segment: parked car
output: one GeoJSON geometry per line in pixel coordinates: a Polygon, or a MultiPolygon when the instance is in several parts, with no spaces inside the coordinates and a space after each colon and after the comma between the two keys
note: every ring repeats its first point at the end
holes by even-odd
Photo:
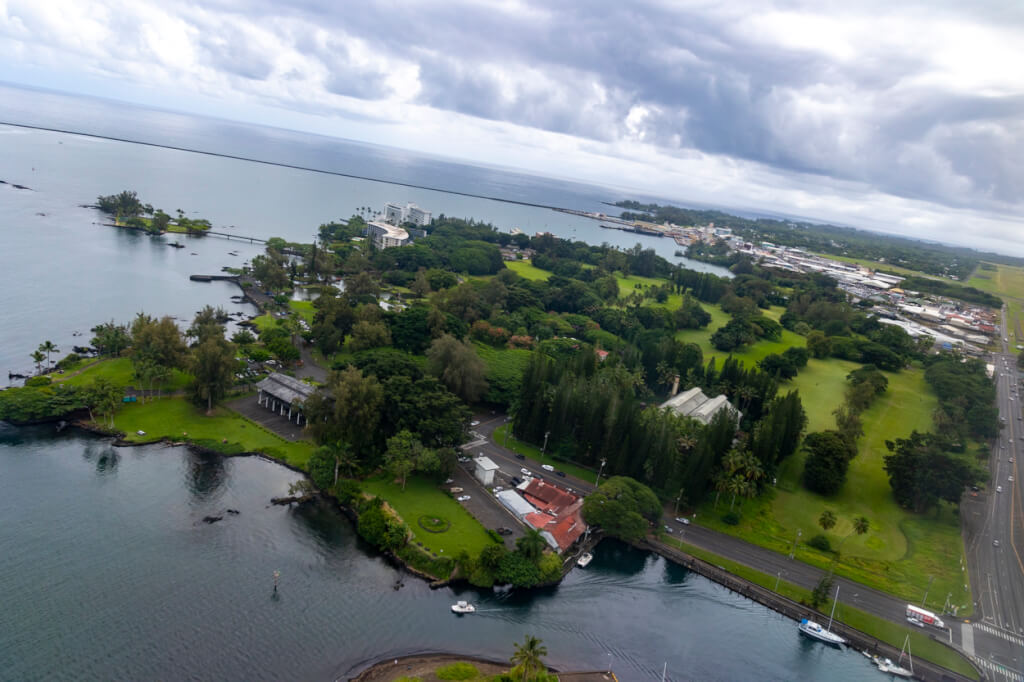
{"type": "Polygon", "coordinates": [[[462,502],[467,501],[471,499],[471,495],[463,495],[459,497],[458,496],[457,501],[462,502]]]}
{"type": "Polygon", "coordinates": [[[554,471],[554,467],[551,465],[547,464],[543,464],[542,463],[541,468],[547,471],[552,472],[554,471]]]}
{"type": "Polygon", "coordinates": [[[450,490],[451,493],[454,494],[462,493],[465,489],[461,487],[452,487],[450,490]]]}
{"type": "Polygon", "coordinates": [[[447,480],[446,478],[445,484],[450,484],[454,482],[454,479],[452,478],[448,478],[447,480]]]}
{"type": "Polygon", "coordinates": [[[524,455],[520,453],[515,453],[515,457],[520,460],[525,460],[525,455],[524,455]]]}
{"type": "Polygon", "coordinates": [[[510,535],[514,532],[512,530],[506,527],[500,527],[495,530],[499,535],[506,536],[510,535]]]}
{"type": "Polygon", "coordinates": [[[527,477],[531,477],[533,476],[532,472],[528,469],[524,467],[520,469],[520,471],[523,476],[527,477]]]}
{"type": "Polygon", "coordinates": [[[562,477],[566,477],[566,473],[565,472],[560,470],[556,470],[555,472],[557,476],[562,477]]]}
{"type": "Polygon", "coordinates": [[[523,480],[518,477],[512,476],[514,477],[511,477],[510,481],[513,486],[517,486],[521,484],[523,480]]]}
{"type": "Polygon", "coordinates": [[[495,493],[500,492],[505,489],[504,488],[503,486],[495,486],[493,489],[494,494],[495,493]]]}
{"type": "Polygon", "coordinates": [[[675,520],[676,521],[684,525],[690,525],[690,521],[688,518],[684,517],[676,517],[675,520]]]}
{"type": "Polygon", "coordinates": [[[1002,486],[997,486],[996,488],[996,492],[999,493],[1000,493],[1003,491],[1002,486]]]}
{"type": "Polygon", "coordinates": [[[473,420],[470,425],[473,427],[478,426],[480,423],[481,422],[477,420],[473,420]]]}

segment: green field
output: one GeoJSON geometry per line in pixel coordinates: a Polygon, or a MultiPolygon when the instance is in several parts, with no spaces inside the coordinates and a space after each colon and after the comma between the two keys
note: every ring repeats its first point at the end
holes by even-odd
{"type": "Polygon", "coordinates": [[[995,266],[995,271],[977,268],[968,281],[966,285],[1000,296],[1007,305],[1007,321],[1009,334],[1004,334],[1013,338],[1013,345],[1024,345],[1024,291],[1024,268],[1015,267],[999,264],[990,264],[995,266]]]}
{"type": "MultiPolygon", "coordinates": [[[[703,353],[705,363],[712,358],[720,365],[730,354],[716,349],[710,342],[711,335],[731,319],[729,314],[725,312],[716,304],[701,303],[702,307],[711,315],[712,319],[708,326],[702,329],[682,330],[676,333],[676,338],[687,343],[694,343],[700,347],[703,353]]],[[[779,341],[760,340],[740,351],[731,352],[733,357],[744,362],[748,366],[752,366],[768,355],[781,353],[791,346],[806,346],[804,338],[784,328],[779,341]]],[[[763,311],[764,316],[777,321],[784,309],[777,307],[763,311]]]]}
{"type": "MultiPolygon", "coordinates": [[[[896,505],[883,467],[884,441],[931,429],[931,415],[937,404],[919,369],[889,375],[889,390],[861,415],[865,433],[858,443],[859,454],[851,463],[846,484],[837,496],[828,499],[802,487],[803,453],[798,451],[779,466],[777,487],[767,495],[737,505],[743,512],[739,526],[728,526],[718,518],[728,507],[728,500],[720,500],[716,512],[712,496],[701,508],[702,523],[781,553],[790,552],[798,530],[803,534],[797,553],[799,559],[824,568],[830,564],[832,556],[808,547],[803,542],[822,532],[816,521],[823,510],[831,509],[838,518],[837,526],[826,534],[834,548],[842,542],[842,560],[836,570],[837,574],[915,601],[921,597],[928,582],[934,576],[931,607],[939,609],[950,592],[953,604],[961,606],[961,616],[970,611],[972,601],[959,565],[963,555],[958,516],[949,506],[925,515],[911,514],[896,505]],[[862,514],[870,520],[871,530],[864,536],[850,535],[852,519],[862,514]]],[[[831,411],[842,402],[846,373],[856,364],[813,360],[792,384],[801,389],[801,397],[809,416],[810,430],[833,427],[831,411]]]]}
{"type": "Polygon", "coordinates": [[[214,415],[206,416],[205,411],[183,398],[167,398],[151,402],[123,404],[115,417],[115,427],[127,434],[126,439],[135,442],[150,442],[165,438],[173,440],[208,440],[221,443],[226,439],[229,444],[237,442],[245,452],[261,452],[269,456],[283,460],[292,465],[304,468],[314,448],[313,443],[308,441],[287,441],[229,409],[222,407],[215,408],[214,415]],[[140,429],[146,435],[137,435],[140,429]]]}
{"type": "Polygon", "coordinates": [[[525,260],[517,260],[515,261],[506,261],[505,266],[525,279],[534,280],[545,280],[549,279],[552,273],[549,271],[538,268],[533,265],[531,261],[525,260]]]}
{"type": "MultiPolygon", "coordinates": [[[[405,491],[389,477],[379,477],[368,479],[360,483],[362,489],[385,500],[402,518],[415,536],[415,540],[439,556],[454,558],[463,550],[476,557],[483,548],[494,543],[481,524],[448,494],[426,479],[414,476],[408,479],[405,491]],[[446,520],[451,524],[447,531],[438,533],[430,532],[421,527],[417,521],[421,516],[446,520]]],[[[473,489],[472,494],[482,494],[473,489]]]]}
{"type": "Polygon", "coordinates": [[[289,303],[289,307],[292,312],[298,313],[301,318],[309,324],[312,324],[316,310],[313,305],[313,301],[303,300],[291,300],[289,303]]]}
{"type": "MultiPolygon", "coordinates": [[[[636,291],[641,290],[636,286],[639,285],[644,288],[651,286],[660,286],[668,281],[663,278],[654,278],[635,275],[625,276],[618,272],[615,276],[619,286],[619,293],[620,297],[625,297],[636,291]]],[[[679,307],[677,303],[675,307],[679,307]]]]}
{"type": "MultiPolygon", "coordinates": [[[[898,648],[902,648],[906,634],[910,634],[910,648],[914,655],[960,673],[972,679],[979,679],[977,672],[971,664],[956,651],[915,628],[908,628],[865,612],[840,601],[837,605],[835,613],[836,619],[858,630],[898,648]]],[[[693,556],[725,569],[731,573],[760,586],[766,588],[797,602],[810,602],[810,591],[767,574],[672,538],[667,538],[663,540],[693,556]]]]}
{"type": "MultiPolygon", "coordinates": [[[[56,383],[63,383],[73,386],[82,386],[90,383],[97,378],[105,378],[119,386],[134,386],[141,389],[149,387],[139,385],[134,376],[131,360],[127,358],[114,358],[100,361],[90,365],[76,375],[61,378],[65,375],[51,374],[56,383]]],[[[191,380],[191,376],[175,368],[172,372],[170,380],[160,387],[164,391],[175,391],[185,389],[191,380]]]]}

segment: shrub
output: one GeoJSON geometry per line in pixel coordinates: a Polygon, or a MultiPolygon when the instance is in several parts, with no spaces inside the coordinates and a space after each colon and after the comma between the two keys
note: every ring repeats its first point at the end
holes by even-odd
{"type": "Polygon", "coordinates": [[[25,387],[40,387],[52,385],[52,379],[48,376],[35,376],[26,380],[24,384],[25,387]]]}
{"type": "Polygon", "coordinates": [[[56,369],[68,369],[80,360],[81,360],[81,356],[76,353],[70,353],[56,363],[56,369]]]}
{"type": "Polygon", "coordinates": [[[503,544],[503,540],[502,536],[492,529],[487,529],[486,531],[488,535],[492,541],[498,544],[503,544]]]}
{"type": "Polygon", "coordinates": [[[741,518],[739,513],[734,511],[730,511],[722,515],[721,520],[726,524],[735,526],[739,524],[741,518]]]}
{"type": "Polygon", "coordinates": [[[452,664],[438,668],[435,672],[436,677],[443,680],[471,680],[477,678],[480,674],[479,670],[471,664],[466,662],[457,662],[452,664]]]}
{"type": "Polygon", "coordinates": [[[810,539],[807,543],[810,546],[821,551],[826,552],[831,551],[831,544],[828,538],[822,534],[817,534],[810,539]]]}

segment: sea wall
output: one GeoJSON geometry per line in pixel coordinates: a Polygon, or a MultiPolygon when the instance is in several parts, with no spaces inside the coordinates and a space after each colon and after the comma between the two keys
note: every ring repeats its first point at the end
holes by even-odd
{"type": "MultiPolygon", "coordinates": [[[[819,612],[733,574],[708,562],[663,545],[655,545],[645,540],[634,544],[637,548],[652,552],[705,577],[733,591],[798,621],[805,618],[821,622],[823,614],[819,612]]],[[[900,656],[900,650],[867,634],[835,620],[831,629],[848,640],[850,646],[858,650],[895,660],[900,656]]],[[[915,678],[930,682],[969,682],[970,678],[922,659],[914,659],[915,678]]],[[[987,679],[981,670],[974,666],[982,680],[987,679]]]]}

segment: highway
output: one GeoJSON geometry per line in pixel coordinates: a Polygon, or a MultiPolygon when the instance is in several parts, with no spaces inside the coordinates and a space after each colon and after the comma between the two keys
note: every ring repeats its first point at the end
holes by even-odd
{"type": "Polygon", "coordinates": [[[969,575],[976,608],[972,627],[973,649],[965,647],[995,680],[1024,681],[1024,544],[1024,505],[1019,484],[1024,468],[1021,461],[1024,420],[1020,403],[1020,375],[1016,366],[1016,355],[1010,351],[1006,311],[1004,307],[1000,351],[992,356],[1000,417],[1003,427],[993,447],[989,463],[989,478],[983,490],[970,493],[961,506],[969,575]]]}

